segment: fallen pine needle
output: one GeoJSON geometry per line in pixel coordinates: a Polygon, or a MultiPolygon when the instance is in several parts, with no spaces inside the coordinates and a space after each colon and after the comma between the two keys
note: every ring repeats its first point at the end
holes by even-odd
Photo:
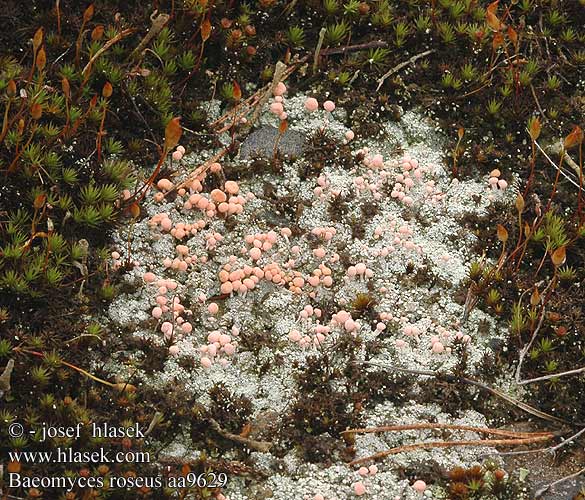
{"type": "Polygon", "coordinates": [[[386,426],[367,428],[350,429],[342,432],[341,434],[362,434],[382,432],[404,431],[409,430],[434,429],[445,429],[469,431],[479,433],[497,435],[512,438],[518,438],[523,439],[538,436],[549,436],[554,433],[548,432],[519,432],[496,429],[484,428],[455,424],[435,423],[419,423],[417,424],[386,426]]]}
{"type": "Polygon", "coordinates": [[[352,466],[366,462],[381,459],[391,455],[409,451],[413,451],[418,449],[447,448],[461,446],[511,446],[543,442],[550,440],[555,436],[552,432],[547,435],[538,435],[531,438],[515,439],[476,440],[460,441],[445,441],[418,443],[410,445],[406,445],[394,448],[368,456],[353,460],[348,465],[352,466]]]}

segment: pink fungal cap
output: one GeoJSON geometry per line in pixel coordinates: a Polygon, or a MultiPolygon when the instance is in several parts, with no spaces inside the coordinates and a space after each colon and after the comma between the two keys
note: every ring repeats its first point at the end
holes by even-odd
{"type": "Polygon", "coordinates": [[[360,481],[356,482],[352,485],[353,487],[354,492],[357,496],[361,496],[365,494],[366,492],[366,488],[364,484],[360,481]]]}
{"type": "Polygon", "coordinates": [[[375,168],[382,168],[384,165],[384,163],[382,155],[378,154],[377,154],[372,157],[370,165],[375,168]]]}
{"type": "Polygon", "coordinates": [[[251,258],[255,261],[259,260],[261,258],[262,252],[260,249],[261,248],[253,247],[249,252],[251,258]]]}
{"type": "Polygon", "coordinates": [[[310,112],[313,112],[317,110],[319,106],[318,101],[314,98],[310,97],[305,100],[304,106],[305,104],[305,109],[310,112]]]}
{"type": "Polygon", "coordinates": [[[319,247],[313,250],[313,255],[318,258],[322,258],[321,259],[325,257],[326,253],[325,249],[321,247],[319,247]]]}
{"type": "Polygon", "coordinates": [[[287,88],[285,84],[282,82],[278,82],[273,91],[273,94],[276,96],[281,96],[285,93],[287,92],[287,88]]]}
{"type": "Polygon", "coordinates": [[[347,130],[345,134],[345,137],[347,141],[352,141],[355,137],[355,133],[351,130],[347,130]]]}
{"type": "Polygon", "coordinates": [[[320,282],[320,278],[317,276],[312,276],[308,278],[308,280],[309,284],[314,287],[318,286],[320,282]]]}
{"type": "Polygon", "coordinates": [[[414,490],[420,493],[422,493],[426,490],[427,486],[425,482],[421,480],[416,480],[412,486],[414,490]]]}
{"type": "Polygon", "coordinates": [[[329,100],[328,100],[323,103],[323,105],[324,109],[329,112],[333,112],[333,111],[335,108],[336,107],[334,102],[329,100]]]}
{"type": "Polygon", "coordinates": [[[234,195],[238,193],[239,191],[239,186],[237,182],[233,181],[226,181],[225,184],[225,191],[230,194],[234,195]]]}
{"type": "Polygon", "coordinates": [[[337,314],[334,315],[334,319],[339,323],[342,324],[344,323],[351,318],[351,316],[348,312],[344,310],[340,310],[337,314]]]}
{"type": "Polygon", "coordinates": [[[210,196],[212,200],[216,203],[219,203],[224,202],[228,199],[225,193],[219,189],[215,189],[211,191],[210,196]]]}
{"type": "Polygon", "coordinates": [[[289,332],[288,337],[291,341],[295,342],[299,342],[301,339],[301,333],[297,330],[294,329],[289,332]]]}
{"type": "Polygon", "coordinates": [[[211,367],[212,365],[212,361],[207,357],[205,356],[200,359],[200,361],[201,365],[205,368],[207,369],[211,367]]]}
{"type": "Polygon", "coordinates": [[[270,106],[270,110],[273,114],[278,115],[282,114],[284,111],[284,109],[282,103],[278,102],[272,102],[270,106]]]}
{"type": "Polygon", "coordinates": [[[348,319],[344,324],[344,327],[347,332],[355,332],[358,328],[358,326],[356,322],[352,319],[348,319]]]}
{"type": "Polygon", "coordinates": [[[156,280],[156,276],[151,272],[146,272],[143,276],[144,281],[147,283],[152,283],[156,280]]]}
{"type": "Polygon", "coordinates": [[[358,471],[358,474],[363,477],[367,476],[369,472],[368,468],[366,467],[360,467],[358,471]]]}
{"type": "Polygon", "coordinates": [[[172,153],[172,159],[176,161],[180,161],[183,157],[183,153],[181,151],[177,150],[172,153]]]}
{"type": "Polygon", "coordinates": [[[169,179],[163,178],[164,179],[160,179],[157,183],[157,187],[161,190],[164,191],[168,191],[172,189],[173,185],[173,184],[169,179]]]}

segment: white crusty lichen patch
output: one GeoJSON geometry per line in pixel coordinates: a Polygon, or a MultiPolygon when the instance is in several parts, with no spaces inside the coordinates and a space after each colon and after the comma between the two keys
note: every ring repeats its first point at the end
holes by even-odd
{"type": "MultiPolygon", "coordinates": [[[[205,405],[209,403],[208,389],[220,382],[236,395],[244,395],[252,401],[254,416],[270,410],[283,417],[289,403],[300,397],[293,376],[305,367],[307,356],[332,349],[344,335],[364,339],[356,358],[364,360],[367,341],[378,339],[382,349],[369,361],[411,369],[449,370],[459,362],[455,343],[466,346],[469,370],[477,366],[496,333],[494,319],[475,308],[462,325],[463,306],[453,300],[455,290],[466,278],[476,237],[461,224],[464,216],[484,214],[493,199],[509,200],[509,191],[490,187],[486,180],[456,182],[443,168],[442,138],[421,114],[408,111],[399,122],[385,123],[378,137],[356,137],[350,143],[355,166],[343,167],[334,154],[328,158],[320,172],[303,180],[299,173],[310,160],[285,161],[280,172],[241,176],[236,187],[219,187],[228,200],[241,207],[226,217],[219,212],[220,193],[211,208],[210,194],[195,183],[173,201],[155,202],[151,194],[144,205],[149,217],[119,231],[115,250],[125,260],[128,239],[135,267],[121,277],[135,291],[119,295],[108,308],[111,325],[169,351],[163,368],[154,374],[133,361],[143,358],[140,352],[119,352],[106,367],[114,376],[139,378],[143,384],[160,390],[178,384],[205,405]],[[374,321],[352,317],[352,302],[361,294],[371,296],[377,316],[374,321]],[[285,212],[264,194],[267,185],[273,186],[273,195],[286,201],[291,209],[285,212]],[[228,281],[238,289],[223,295],[220,286],[228,281]],[[177,224],[188,225],[188,234],[177,237],[177,224]],[[334,215],[332,206],[339,201],[345,206],[334,215]],[[204,197],[203,211],[196,205],[204,197]],[[259,257],[250,250],[259,246],[259,257]],[[245,292],[244,278],[251,280],[245,292]],[[479,330],[480,322],[490,326],[479,330]]],[[[270,478],[261,485],[276,499],[310,498],[319,493],[329,500],[355,497],[352,484],[361,479],[366,488],[365,498],[390,499],[420,499],[407,480],[399,480],[394,468],[410,463],[431,462],[445,467],[473,464],[486,449],[458,448],[415,452],[388,457],[379,464],[379,472],[364,479],[342,462],[329,467],[304,463],[292,449],[282,462],[268,453],[253,453],[249,461],[268,472],[270,478]]],[[[400,407],[385,403],[365,411],[364,420],[368,425],[439,422],[486,426],[483,416],[474,412],[463,412],[455,423],[432,402],[414,401],[400,407]]],[[[346,141],[348,117],[344,110],[306,112],[302,95],[284,101],[290,127],[311,137],[320,127],[339,141],[346,141]]],[[[358,436],[356,443],[357,457],[433,437],[432,432],[358,436]]],[[[177,184],[215,152],[187,153],[173,182],[177,184]]],[[[234,477],[224,493],[232,500],[254,498],[244,481],[234,477]]],[[[248,170],[248,163],[232,159],[230,170],[248,170]]],[[[266,112],[263,121],[275,125],[278,120],[266,112]]],[[[188,442],[178,447],[197,454],[188,442]]],[[[377,370],[374,366],[363,366],[364,373],[377,370]]],[[[469,432],[452,435],[469,438],[469,432]]],[[[432,486],[424,495],[433,497],[432,486]]]]}

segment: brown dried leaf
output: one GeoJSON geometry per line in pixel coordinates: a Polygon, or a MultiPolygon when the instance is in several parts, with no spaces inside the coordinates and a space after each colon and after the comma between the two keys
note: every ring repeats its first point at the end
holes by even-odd
{"type": "Polygon", "coordinates": [[[579,126],[575,126],[571,133],[565,138],[564,143],[564,148],[567,149],[571,148],[579,144],[583,141],[583,130],[579,126]]]}
{"type": "Polygon", "coordinates": [[[518,212],[521,213],[523,212],[525,206],[525,202],[523,196],[520,194],[518,194],[515,201],[515,205],[518,212]]]}
{"type": "Polygon", "coordinates": [[[564,264],[566,260],[566,248],[567,247],[563,246],[558,248],[551,254],[551,259],[555,267],[558,267],[564,264]]]}
{"type": "Polygon", "coordinates": [[[529,133],[532,140],[532,141],[536,141],[538,138],[541,132],[541,125],[540,118],[538,117],[534,117],[534,118],[530,120],[529,129],[529,133]]]}
{"type": "Polygon", "coordinates": [[[68,99],[70,99],[71,92],[70,91],[70,86],[69,82],[67,78],[63,77],[61,84],[63,92],[68,99]]]}
{"type": "Polygon", "coordinates": [[[41,47],[38,52],[37,55],[36,62],[36,66],[39,72],[42,72],[46,64],[46,53],[43,47],[41,47]]]}
{"type": "Polygon", "coordinates": [[[281,120],[279,126],[279,132],[281,135],[285,133],[288,127],[288,123],[287,120],[281,120]]]}
{"type": "Polygon", "coordinates": [[[131,215],[134,219],[138,218],[140,215],[141,210],[139,204],[135,202],[136,203],[132,203],[128,208],[129,211],[131,215]]]}
{"type": "Polygon", "coordinates": [[[11,78],[8,83],[6,92],[9,98],[10,96],[11,98],[15,96],[17,91],[16,83],[11,78]]]}
{"type": "Polygon", "coordinates": [[[167,125],[165,129],[165,136],[164,151],[168,152],[175,148],[178,144],[182,133],[182,129],[180,123],[180,117],[175,117],[170,120],[167,125]]]}
{"type": "Polygon", "coordinates": [[[502,27],[502,24],[496,15],[489,12],[489,11],[487,12],[486,13],[486,20],[489,27],[493,30],[497,32],[499,32],[502,27]]]}
{"type": "Polygon", "coordinates": [[[92,4],[90,4],[86,9],[84,12],[83,17],[83,22],[86,23],[93,17],[94,13],[94,5],[92,4]]]}
{"type": "Polygon", "coordinates": [[[34,200],[33,205],[36,210],[38,210],[43,207],[44,204],[46,200],[46,194],[42,193],[36,196],[34,200]]]}
{"type": "Polygon", "coordinates": [[[103,37],[104,31],[104,26],[102,25],[97,25],[93,30],[91,34],[91,40],[94,41],[99,41],[103,37]]]}
{"type": "Polygon", "coordinates": [[[42,114],[42,107],[40,103],[33,103],[30,110],[31,116],[34,120],[38,120],[41,118],[42,114]]]}
{"type": "Polygon", "coordinates": [[[44,31],[42,27],[40,27],[35,33],[34,37],[33,38],[33,49],[35,53],[41,45],[43,40],[44,31]]]}
{"type": "Polygon", "coordinates": [[[499,224],[497,226],[497,236],[499,240],[505,243],[508,239],[508,231],[503,225],[499,224]]]}
{"type": "Polygon", "coordinates": [[[531,305],[535,307],[536,306],[539,304],[540,300],[540,295],[539,293],[538,288],[535,287],[531,295],[530,301],[531,305]]]}
{"type": "Polygon", "coordinates": [[[203,42],[206,42],[210,37],[212,30],[212,26],[210,21],[208,17],[202,22],[201,27],[201,37],[203,42]]]}
{"type": "Polygon", "coordinates": [[[102,89],[102,96],[105,98],[109,98],[112,94],[113,90],[112,86],[110,82],[106,81],[102,89]]]}
{"type": "Polygon", "coordinates": [[[504,39],[503,35],[499,32],[494,34],[492,42],[492,46],[494,50],[498,49],[499,47],[503,45],[504,39]]]}
{"type": "Polygon", "coordinates": [[[19,473],[21,469],[21,463],[18,461],[9,461],[7,464],[6,469],[8,473],[19,473]]]}
{"type": "Polygon", "coordinates": [[[516,47],[518,43],[518,35],[516,31],[510,26],[507,30],[508,37],[510,40],[514,45],[516,47]]]}
{"type": "Polygon", "coordinates": [[[237,81],[234,80],[233,85],[233,97],[236,102],[240,101],[242,94],[241,89],[237,81]]]}

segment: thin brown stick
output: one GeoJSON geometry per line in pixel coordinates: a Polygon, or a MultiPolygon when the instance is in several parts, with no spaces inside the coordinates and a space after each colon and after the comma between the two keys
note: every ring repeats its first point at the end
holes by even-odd
{"type": "Polygon", "coordinates": [[[559,484],[566,481],[571,479],[576,478],[585,473],[585,467],[575,473],[571,474],[553,482],[546,486],[538,490],[535,494],[535,498],[539,498],[550,489],[559,484]]]}
{"type": "Polygon", "coordinates": [[[264,452],[268,452],[272,445],[272,443],[263,441],[257,441],[232,433],[221,428],[218,422],[212,418],[210,418],[209,421],[213,429],[219,434],[223,437],[231,441],[237,442],[244,445],[249,448],[257,451],[264,452]]]}
{"type": "Polygon", "coordinates": [[[570,370],[563,372],[548,375],[526,380],[520,381],[518,385],[525,385],[531,383],[549,380],[555,378],[561,377],[569,375],[574,375],[579,374],[585,372],[585,367],[581,367],[581,368],[570,370]]]}
{"type": "Polygon", "coordinates": [[[546,120],[546,116],[541,106],[536,93],[533,85],[531,83],[530,85],[530,89],[538,109],[543,119],[546,120]]]}
{"type": "Polygon", "coordinates": [[[585,426],[585,423],[576,422],[572,423],[560,418],[541,411],[527,404],[517,400],[508,395],[481,382],[465,377],[461,377],[450,374],[437,372],[428,370],[413,370],[405,368],[373,362],[355,362],[358,364],[362,364],[380,367],[385,369],[394,371],[438,378],[449,383],[463,383],[475,386],[485,390],[498,397],[510,403],[520,409],[544,420],[575,426],[573,425],[585,426]]]}
{"type": "Polygon", "coordinates": [[[550,432],[519,432],[496,429],[484,428],[455,424],[435,423],[417,423],[419,424],[398,425],[356,429],[350,429],[342,432],[341,434],[362,434],[384,432],[430,429],[441,429],[460,430],[486,434],[490,434],[512,438],[528,438],[538,436],[547,436],[551,434],[550,432]]]}
{"type": "Polygon", "coordinates": [[[326,32],[326,28],[324,27],[320,29],[318,41],[315,50],[313,58],[313,73],[316,73],[318,68],[319,60],[319,55],[325,36],[326,32]]]}
{"type": "Polygon", "coordinates": [[[388,450],[354,460],[347,464],[351,466],[387,457],[387,456],[409,451],[413,451],[419,449],[446,448],[461,446],[513,446],[547,441],[553,438],[554,434],[536,436],[531,438],[517,439],[474,440],[460,441],[443,441],[419,443],[392,448],[388,450]]]}
{"type": "Polygon", "coordinates": [[[112,38],[101,47],[91,58],[82,71],[82,75],[84,80],[87,78],[87,74],[91,68],[94,62],[106,51],[113,45],[136,31],[134,28],[129,28],[122,31],[112,38]]]}
{"type": "Polygon", "coordinates": [[[339,54],[344,54],[348,52],[352,52],[364,50],[374,48],[384,48],[388,47],[388,42],[378,40],[378,41],[345,46],[341,47],[329,48],[321,50],[320,53],[321,56],[325,56],[339,54]]]}
{"type": "Polygon", "coordinates": [[[570,443],[574,441],[578,438],[583,434],[585,433],[585,427],[579,431],[571,436],[561,441],[559,444],[548,449],[552,453],[556,452],[559,449],[570,443]]]}
{"type": "Polygon", "coordinates": [[[420,53],[413,56],[409,59],[397,65],[392,68],[381,77],[377,80],[378,84],[376,90],[377,92],[381,88],[387,78],[399,71],[405,67],[410,65],[414,63],[419,59],[427,56],[435,52],[434,48],[420,53]]]}
{"type": "Polygon", "coordinates": [[[544,320],[546,308],[543,304],[540,318],[538,323],[528,344],[526,344],[520,353],[518,365],[515,374],[515,379],[517,384],[522,384],[521,377],[521,371],[523,362],[526,355],[532,346],[534,341],[540,330],[544,320]]]}
{"type": "Polygon", "coordinates": [[[157,37],[160,32],[167,23],[170,18],[169,14],[159,14],[155,19],[156,10],[150,17],[151,23],[151,27],[146,35],[132,52],[129,57],[129,59],[133,59],[138,56],[140,56],[142,52],[153,39],[157,37]]]}
{"type": "MultiPolygon", "coordinates": [[[[253,109],[257,106],[261,97],[270,87],[273,83],[269,83],[261,88],[245,100],[239,105],[239,114],[238,118],[241,118],[245,116],[253,109]]],[[[227,120],[231,123],[220,129],[214,131],[218,134],[221,134],[230,128],[233,121],[234,114],[232,109],[210,124],[210,129],[215,129],[227,120]]],[[[282,76],[281,81],[285,81],[297,68],[301,64],[308,60],[307,55],[305,57],[297,61],[286,69],[282,76]]]]}
{"type": "Polygon", "coordinates": [[[183,182],[176,186],[165,194],[165,197],[170,194],[176,192],[178,189],[186,187],[189,183],[198,178],[199,176],[207,171],[213,163],[217,162],[220,159],[227,153],[227,149],[224,148],[218,153],[212,157],[207,160],[193,171],[183,182]]]}
{"type": "Polygon", "coordinates": [[[285,64],[280,61],[279,60],[276,64],[272,81],[270,85],[259,99],[252,115],[245,127],[248,130],[250,130],[259,117],[263,107],[266,104],[278,85],[281,81],[283,75],[287,68],[285,64]]]}

